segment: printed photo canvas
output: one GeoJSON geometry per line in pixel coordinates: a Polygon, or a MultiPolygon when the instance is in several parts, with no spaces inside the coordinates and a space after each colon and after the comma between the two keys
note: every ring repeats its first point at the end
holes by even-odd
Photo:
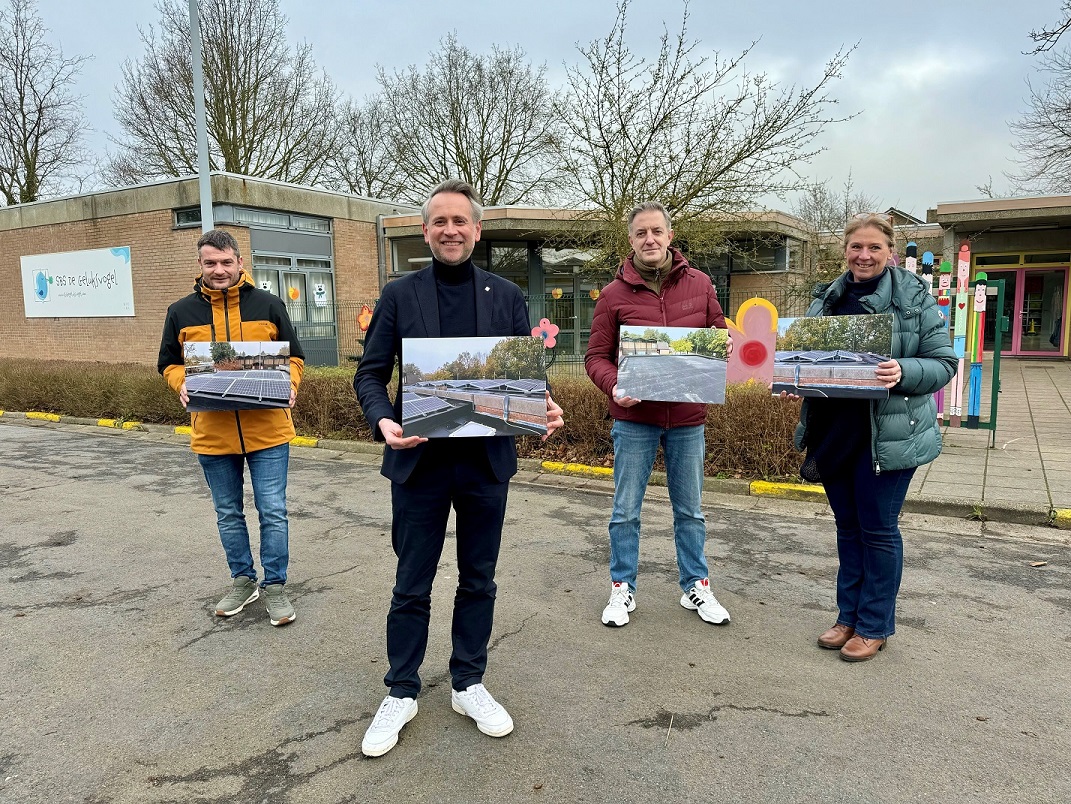
{"type": "Polygon", "coordinates": [[[776,394],[784,391],[801,396],[824,397],[888,398],[888,389],[874,376],[877,364],[890,359],[892,339],[892,316],[887,314],[779,319],[776,345],[772,391],[776,394]]]}
{"type": "Polygon", "coordinates": [[[290,376],[290,350],[288,341],[247,342],[243,341],[189,342],[184,344],[185,381],[189,398],[188,411],[193,412],[216,410],[240,410],[288,407],[291,389],[290,376]]]}
{"type": "Polygon", "coordinates": [[[403,435],[444,438],[530,435],[542,436],[547,433],[545,348],[542,339],[529,336],[403,339],[401,382],[403,435]]]}
{"type": "Polygon", "coordinates": [[[723,404],[725,399],[728,331],[722,329],[623,325],[620,329],[618,357],[618,395],[642,400],[723,404]]]}

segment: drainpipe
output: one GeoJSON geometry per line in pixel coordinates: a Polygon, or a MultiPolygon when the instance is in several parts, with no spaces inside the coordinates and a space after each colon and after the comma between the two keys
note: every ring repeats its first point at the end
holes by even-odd
{"type": "Polygon", "coordinates": [[[386,261],[386,252],[385,233],[383,225],[384,215],[378,214],[376,217],[376,231],[378,263],[378,280],[380,294],[385,286],[387,280],[386,261]]]}

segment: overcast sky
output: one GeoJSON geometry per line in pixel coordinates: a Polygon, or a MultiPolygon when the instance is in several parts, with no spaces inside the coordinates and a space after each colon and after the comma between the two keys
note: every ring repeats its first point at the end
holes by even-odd
{"type": "MultiPolygon", "coordinates": [[[[918,216],[937,203],[975,198],[991,174],[996,192],[1008,187],[1002,173],[1013,168],[1014,148],[1007,124],[1023,111],[1027,77],[1037,77],[1038,58],[1021,54],[1030,46],[1028,31],[1053,23],[1059,13],[1060,0],[902,0],[896,4],[784,0],[692,0],[689,36],[701,43],[699,51],[735,55],[759,39],[745,63],[750,72],[766,72],[782,82],[814,83],[827,59],[840,47],[860,43],[833,92],[845,114],[856,113],[855,119],[831,127],[820,142],[827,150],[803,170],[812,178],[842,183],[850,171],[857,189],[918,216]]],[[[423,63],[444,35],[455,29],[461,42],[476,52],[487,52],[492,44],[523,47],[534,64],[546,64],[551,84],[563,84],[564,65],[578,61],[577,45],[607,34],[615,17],[615,0],[539,0],[535,2],[476,0],[448,3],[347,0],[281,0],[292,40],[309,42],[316,60],[344,92],[358,98],[375,90],[376,65],[393,69],[423,63]]],[[[137,27],[156,23],[159,14],[148,0],[38,0],[41,17],[67,55],[92,55],[78,83],[95,134],[90,144],[100,152],[120,133],[111,112],[123,61],[143,56],[137,27]]],[[[672,34],[679,30],[683,5],[675,0],[631,0],[627,39],[635,54],[654,56],[665,22],[672,34]]],[[[767,203],[788,210],[790,203],[771,199],[767,203]]]]}

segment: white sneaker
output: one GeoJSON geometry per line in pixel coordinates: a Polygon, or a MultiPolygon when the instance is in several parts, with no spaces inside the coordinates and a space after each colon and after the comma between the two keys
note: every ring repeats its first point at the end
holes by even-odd
{"type": "Polygon", "coordinates": [[[380,756],[391,750],[397,743],[400,730],[417,715],[418,707],[416,700],[412,698],[398,698],[388,695],[383,701],[363,739],[361,749],[363,754],[370,757],[380,756]]]}
{"type": "Polygon", "coordinates": [[[481,682],[470,686],[463,692],[452,691],[451,700],[454,711],[472,718],[482,733],[494,737],[504,737],[514,729],[513,720],[505,709],[491,695],[481,682]]]}
{"type": "Polygon", "coordinates": [[[699,615],[704,621],[719,625],[729,624],[730,616],[727,610],[720,604],[711,591],[708,578],[703,578],[695,583],[690,590],[681,597],[680,605],[688,610],[697,611],[699,615]]]}
{"type": "Polygon", "coordinates": [[[635,598],[627,583],[613,582],[608,604],[603,611],[601,620],[604,625],[616,627],[623,626],[629,622],[629,613],[636,609],[635,598]]]}

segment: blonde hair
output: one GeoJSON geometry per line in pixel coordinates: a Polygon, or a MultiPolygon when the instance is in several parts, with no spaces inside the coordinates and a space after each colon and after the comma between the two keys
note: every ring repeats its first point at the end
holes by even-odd
{"type": "Polygon", "coordinates": [[[890,249],[895,248],[895,232],[887,216],[875,213],[869,213],[856,216],[845,226],[843,236],[843,245],[846,250],[851,237],[859,229],[870,227],[880,230],[884,235],[890,249]]]}

